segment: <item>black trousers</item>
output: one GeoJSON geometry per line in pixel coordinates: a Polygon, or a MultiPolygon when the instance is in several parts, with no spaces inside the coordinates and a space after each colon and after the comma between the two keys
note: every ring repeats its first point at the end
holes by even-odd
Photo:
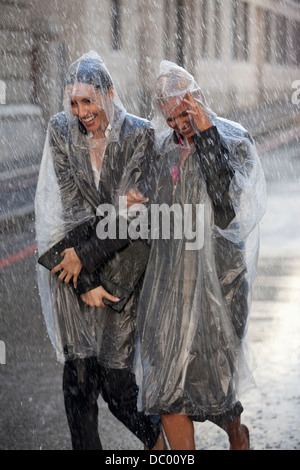
{"type": "Polygon", "coordinates": [[[102,450],[101,442],[98,431],[98,409],[97,400],[100,393],[108,406],[110,411],[120,421],[150,449],[156,444],[160,430],[160,421],[158,417],[153,417],[137,411],[137,400],[138,390],[134,374],[125,369],[108,369],[99,365],[96,357],[83,359],[69,360],[65,362],[63,376],[63,389],[66,413],[70,430],[73,450],[102,450]]]}

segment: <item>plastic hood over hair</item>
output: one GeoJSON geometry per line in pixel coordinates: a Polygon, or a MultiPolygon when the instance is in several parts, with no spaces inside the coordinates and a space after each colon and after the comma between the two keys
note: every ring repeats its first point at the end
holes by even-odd
{"type": "MultiPolygon", "coordinates": [[[[201,421],[233,412],[241,392],[254,386],[252,371],[254,364],[247,345],[247,332],[253,284],[256,273],[259,245],[259,223],[265,211],[266,201],[265,179],[253,140],[247,131],[239,124],[219,117],[207,107],[202,92],[192,76],[180,67],[167,61],[163,61],[155,84],[154,99],[154,118],[152,122],[156,132],[157,146],[160,155],[153,200],[163,213],[159,236],[152,237],[150,259],[146,272],[138,310],[139,352],[136,358],[136,371],[139,388],[139,407],[149,413],[167,414],[182,413],[192,416],[201,421]],[[176,97],[180,101],[188,90],[205,110],[213,127],[196,135],[200,147],[182,145],[162,115],[160,104],[176,97]],[[215,203],[222,171],[226,166],[229,176],[225,197],[231,212],[227,224],[222,225],[218,221],[215,203]],[[160,233],[164,221],[170,228],[169,236],[163,237],[160,233]],[[216,174],[217,163],[222,162],[221,170],[216,174]],[[212,195],[209,185],[212,181],[215,191],[212,195]],[[185,153],[186,158],[182,164],[182,157],[185,153]],[[192,212],[195,218],[188,218],[192,212]],[[184,226],[188,220],[191,226],[184,226]]],[[[150,227],[157,221],[154,217],[150,227]]],[[[225,201],[220,196],[221,204],[225,201]]]]}
{"type": "Polygon", "coordinates": [[[210,119],[216,116],[214,112],[206,106],[206,101],[202,91],[191,74],[190,74],[183,68],[174,63],[164,60],[160,64],[159,74],[155,82],[153,101],[153,109],[154,113],[153,122],[159,141],[161,135],[166,132],[171,132],[161,111],[161,103],[172,98],[178,98],[178,104],[183,98],[189,91],[200,104],[207,114],[210,119]]]}
{"type": "MultiPolygon", "coordinates": [[[[265,179],[259,158],[252,138],[242,125],[217,116],[207,105],[203,92],[193,77],[183,68],[174,63],[164,60],[160,63],[160,69],[155,84],[153,104],[154,114],[152,122],[156,134],[158,151],[168,137],[172,135],[173,131],[166,122],[161,110],[161,103],[172,98],[178,98],[178,104],[189,90],[195,99],[205,111],[212,125],[217,127],[222,143],[228,150],[231,156],[230,164],[234,171],[234,177],[231,182],[230,189],[230,197],[236,214],[236,218],[232,222],[224,231],[217,227],[217,231],[222,232],[223,236],[234,242],[238,243],[245,240],[261,219],[266,209],[266,192],[265,179]],[[241,159],[238,150],[242,149],[245,159],[241,159]]],[[[169,145],[173,145],[172,139],[169,145]]]]}

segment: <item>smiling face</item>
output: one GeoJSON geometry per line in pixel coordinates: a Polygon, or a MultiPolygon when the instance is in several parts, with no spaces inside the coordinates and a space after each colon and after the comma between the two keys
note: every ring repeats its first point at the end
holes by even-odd
{"type": "Polygon", "coordinates": [[[76,83],[78,84],[68,86],[68,92],[71,104],[72,114],[77,117],[84,126],[88,132],[97,133],[102,137],[109,123],[107,114],[109,110],[108,108],[111,104],[114,97],[113,89],[111,86],[106,96],[99,90],[92,85],[83,83],[76,83]]]}
{"type": "Polygon", "coordinates": [[[175,97],[160,102],[160,108],[162,113],[165,118],[168,125],[182,136],[187,139],[189,143],[192,143],[192,137],[195,133],[195,130],[191,122],[190,114],[186,111],[190,109],[189,104],[185,103],[183,100],[184,97],[175,97]]]}

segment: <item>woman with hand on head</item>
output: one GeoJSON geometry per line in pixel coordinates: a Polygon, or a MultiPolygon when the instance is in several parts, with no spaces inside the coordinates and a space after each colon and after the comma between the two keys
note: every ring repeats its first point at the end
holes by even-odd
{"type": "Polygon", "coordinates": [[[159,156],[158,173],[154,199],[163,214],[160,222],[151,217],[151,252],[139,301],[138,314],[139,343],[136,372],[138,380],[140,409],[150,414],[160,414],[164,429],[172,450],[195,450],[193,421],[212,421],[227,432],[231,450],[249,450],[249,430],[241,421],[242,405],[239,399],[240,393],[254,385],[247,349],[246,335],[258,253],[258,226],[265,209],[265,180],[252,138],[241,125],[218,117],[206,106],[203,95],[195,80],[185,69],[164,60],[154,86],[154,125],[159,156]],[[170,236],[166,236],[164,223],[169,224],[170,236]]]}

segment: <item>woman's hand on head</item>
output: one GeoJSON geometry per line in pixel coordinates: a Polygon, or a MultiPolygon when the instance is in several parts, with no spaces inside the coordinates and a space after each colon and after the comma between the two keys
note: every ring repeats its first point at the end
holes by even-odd
{"type": "Polygon", "coordinates": [[[190,91],[188,91],[185,96],[186,97],[182,100],[186,103],[189,104],[190,108],[186,112],[190,115],[190,119],[192,123],[196,128],[195,130],[202,132],[206,130],[212,126],[212,125],[205,111],[197,101],[195,100],[190,91]]]}
{"type": "Polygon", "coordinates": [[[149,199],[144,197],[142,193],[135,189],[130,189],[126,195],[127,199],[127,207],[130,207],[135,204],[141,204],[147,202],[148,202],[149,199]]]}

